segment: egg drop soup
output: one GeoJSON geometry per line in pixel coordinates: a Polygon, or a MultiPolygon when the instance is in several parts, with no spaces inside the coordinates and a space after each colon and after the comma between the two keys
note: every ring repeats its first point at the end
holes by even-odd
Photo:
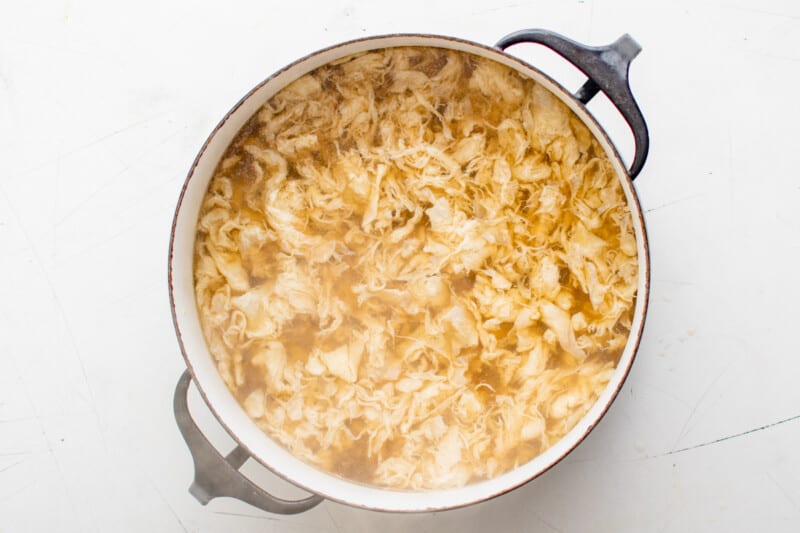
{"type": "Polygon", "coordinates": [[[456,487],[501,474],[536,457],[570,431],[606,387],[629,337],[638,280],[637,247],[630,212],[618,177],[607,155],[585,125],[551,92],[511,68],[471,54],[436,48],[386,48],[348,57],[309,72],[274,95],[243,127],[220,161],[206,193],[197,224],[194,265],[196,303],[204,335],[222,379],[252,419],[267,435],[304,461],[345,479],[396,489],[419,490],[456,487]]]}

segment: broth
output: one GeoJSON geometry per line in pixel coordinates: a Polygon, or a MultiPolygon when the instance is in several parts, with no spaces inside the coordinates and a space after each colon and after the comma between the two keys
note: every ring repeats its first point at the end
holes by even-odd
{"type": "Polygon", "coordinates": [[[254,115],[226,151],[211,182],[200,213],[195,246],[195,293],[203,332],[224,382],[262,430],[303,460],[347,479],[399,489],[451,488],[498,475],[532,459],[569,432],[606,386],[627,341],[636,297],[638,261],[631,217],[618,179],[602,148],[581,121],[549,91],[505,66],[477,56],[445,49],[404,47],[358,54],[321,67],[283,88],[254,115]]]}

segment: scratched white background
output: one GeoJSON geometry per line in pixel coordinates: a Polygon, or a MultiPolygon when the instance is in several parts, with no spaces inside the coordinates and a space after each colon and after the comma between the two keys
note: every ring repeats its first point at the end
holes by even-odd
{"type": "MultiPolygon", "coordinates": [[[[800,65],[800,3],[789,1],[691,1],[646,3],[633,0],[482,2],[478,1],[326,2],[128,2],[68,1],[0,3],[0,532],[361,531],[537,531],[576,532],[797,531],[800,520],[800,352],[799,348],[800,178],[797,174],[800,65]],[[238,502],[215,501],[203,508],[186,491],[192,476],[191,459],[172,418],[171,395],[183,367],[171,325],[166,291],[166,254],[172,213],[185,172],[212,127],[248,88],[295,58],[325,46],[363,35],[407,31],[448,34],[490,44],[506,33],[525,27],[547,27],[589,44],[605,44],[628,31],[645,47],[632,66],[632,84],[651,128],[651,156],[637,184],[650,236],[653,270],[651,307],[640,353],[622,393],[602,423],[574,453],[543,477],[497,500],[460,510],[426,515],[395,515],[366,512],[327,502],[305,514],[288,518],[265,514],[238,502]]],[[[522,45],[513,52],[538,60],[572,88],[581,80],[551,57],[522,45]]],[[[602,105],[593,105],[628,152],[630,143],[602,105]]]]}

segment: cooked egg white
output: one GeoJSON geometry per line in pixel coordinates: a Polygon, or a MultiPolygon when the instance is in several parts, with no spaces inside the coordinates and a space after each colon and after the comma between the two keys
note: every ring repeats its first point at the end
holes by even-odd
{"type": "Polygon", "coordinates": [[[226,152],[210,184],[197,224],[194,271],[197,307],[208,346],[227,385],[259,427],[300,458],[345,478],[393,488],[417,490],[459,486],[501,474],[539,455],[573,427],[605,387],[627,341],[636,294],[638,267],[631,217],[618,178],[601,147],[577,117],[546,89],[503,65],[464,53],[439,48],[389,48],[346,58],[308,73],[279,92],[250,120],[226,152]]]}

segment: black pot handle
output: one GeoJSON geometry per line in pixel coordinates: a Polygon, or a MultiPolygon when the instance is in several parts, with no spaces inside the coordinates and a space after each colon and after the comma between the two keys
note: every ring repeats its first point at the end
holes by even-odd
{"type": "Polygon", "coordinates": [[[628,175],[633,179],[639,174],[645,162],[649,147],[649,136],[646,123],[630,89],[628,74],[630,63],[641,50],[640,46],[630,35],[625,34],[609,45],[597,47],[583,45],[551,31],[539,29],[528,29],[515,32],[500,39],[495,46],[502,50],[514,44],[526,42],[541,44],[553,50],[573,64],[589,78],[575,94],[575,98],[584,104],[588,103],[600,90],[604,92],[626,120],[633,134],[635,145],[635,154],[628,175]]]}
{"type": "Polygon", "coordinates": [[[238,470],[250,456],[246,450],[239,445],[224,458],[205,437],[192,418],[188,408],[187,396],[191,375],[188,368],[180,378],[176,387],[173,406],[176,419],[180,430],[190,450],[194,462],[195,478],[188,491],[203,505],[218,497],[230,497],[238,499],[265,511],[280,514],[294,514],[304,512],[319,504],[324,499],[316,494],[303,499],[292,501],[278,498],[266,492],[243,475],[238,470]]]}

